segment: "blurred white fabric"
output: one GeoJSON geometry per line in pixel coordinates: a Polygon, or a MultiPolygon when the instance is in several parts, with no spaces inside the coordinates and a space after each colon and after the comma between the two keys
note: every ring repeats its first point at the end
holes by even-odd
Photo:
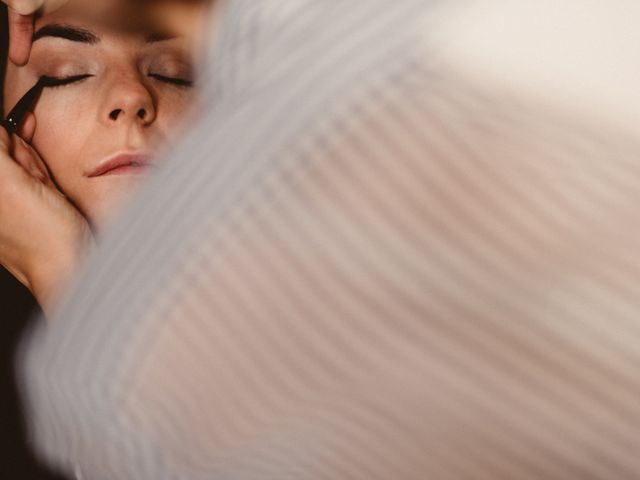
{"type": "Polygon", "coordinates": [[[302,0],[228,0],[203,71],[202,119],[106,238],[58,317],[39,325],[24,343],[21,365],[35,448],[53,465],[89,480],[422,479],[632,479],[640,477],[640,165],[638,158],[640,7],[635,1],[552,1],[302,0]]]}

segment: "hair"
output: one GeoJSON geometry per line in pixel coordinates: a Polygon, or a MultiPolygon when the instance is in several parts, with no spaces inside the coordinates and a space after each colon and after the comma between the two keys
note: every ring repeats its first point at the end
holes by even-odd
{"type": "Polygon", "coordinates": [[[8,57],[8,14],[6,5],[0,3],[0,28],[0,53],[0,115],[3,116],[4,110],[3,100],[4,98],[4,90],[5,70],[8,57]]]}

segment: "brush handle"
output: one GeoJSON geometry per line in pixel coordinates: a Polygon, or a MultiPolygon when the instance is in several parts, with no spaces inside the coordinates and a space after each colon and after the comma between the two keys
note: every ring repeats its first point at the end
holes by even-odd
{"type": "Polygon", "coordinates": [[[35,85],[20,99],[16,105],[7,116],[6,120],[2,121],[4,127],[11,135],[17,131],[25,116],[31,109],[35,101],[40,94],[46,83],[46,77],[41,77],[35,85]]]}
{"type": "Polygon", "coordinates": [[[7,121],[2,118],[0,118],[0,126],[1,126],[10,134],[12,134],[12,129],[10,125],[7,121]]]}

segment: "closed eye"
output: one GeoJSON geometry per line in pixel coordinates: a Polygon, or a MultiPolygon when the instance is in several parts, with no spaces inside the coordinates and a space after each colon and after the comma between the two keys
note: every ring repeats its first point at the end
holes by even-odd
{"type": "Polygon", "coordinates": [[[60,87],[68,85],[82,81],[88,78],[94,76],[90,74],[82,74],[62,78],[45,76],[44,85],[48,88],[53,88],[60,87]]]}
{"type": "Polygon", "coordinates": [[[160,81],[166,83],[182,87],[193,87],[194,82],[190,80],[182,78],[165,76],[160,74],[153,73],[149,73],[148,76],[155,79],[160,81]]]}

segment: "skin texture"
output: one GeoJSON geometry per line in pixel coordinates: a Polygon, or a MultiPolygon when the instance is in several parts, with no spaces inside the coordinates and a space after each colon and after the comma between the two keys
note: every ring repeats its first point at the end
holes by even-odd
{"type": "MultiPolygon", "coordinates": [[[[214,1],[198,0],[139,0],[132,2],[128,0],[93,0],[89,3],[82,0],[75,0],[75,8],[82,11],[85,15],[98,20],[104,24],[121,25],[126,19],[128,28],[132,30],[139,29],[149,25],[161,26],[165,29],[180,32],[185,36],[198,35],[202,27],[203,11],[214,1]]],[[[8,27],[11,39],[9,57],[15,65],[25,65],[29,58],[34,28],[34,21],[36,14],[48,13],[53,12],[65,5],[69,0],[3,0],[9,7],[8,27]]]]}
{"type": "Polygon", "coordinates": [[[98,43],[86,44],[58,38],[46,37],[34,42],[28,63],[23,68],[8,62],[4,90],[5,111],[16,103],[41,75],[64,77],[87,74],[91,77],[69,85],[44,90],[34,111],[36,122],[32,143],[48,167],[51,175],[61,190],[96,229],[102,229],[143,177],[137,173],[89,178],[90,172],[111,156],[122,153],[152,153],[170,137],[192,101],[192,89],[158,79],[155,75],[192,81],[189,52],[191,48],[182,37],[147,44],[145,35],[116,32],[86,21],[70,5],[35,21],[35,31],[52,24],[69,25],[91,31],[100,39],[98,43]]]}
{"type": "Polygon", "coordinates": [[[44,90],[32,114],[27,117],[20,131],[11,138],[4,131],[0,131],[0,263],[33,292],[47,314],[51,313],[64,286],[93,244],[93,233],[103,230],[125,201],[153,168],[155,152],[173,138],[178,138],[182,122],[193,100],[193,89],[165,79],[192,80],[191,65],[193,37],[180,36],[149,42],[149,34],[167,33],[165,29],[132,34],[113,29],[85,15],[71,3],[38,18],[34,22],[34,32],[50,25],[63,25],[90,31],[98,40],[89,44],[58,38],[44,37],[32,43],[28,62],[21,67],[7,60],[3,95],[5,114],[42,75],[64,77],[86,75],[90,76],[72,84],[44,90]],[[113,156],[123,154],[150,154],[152,167],[92,178],[91,172],[113,156]]]}

